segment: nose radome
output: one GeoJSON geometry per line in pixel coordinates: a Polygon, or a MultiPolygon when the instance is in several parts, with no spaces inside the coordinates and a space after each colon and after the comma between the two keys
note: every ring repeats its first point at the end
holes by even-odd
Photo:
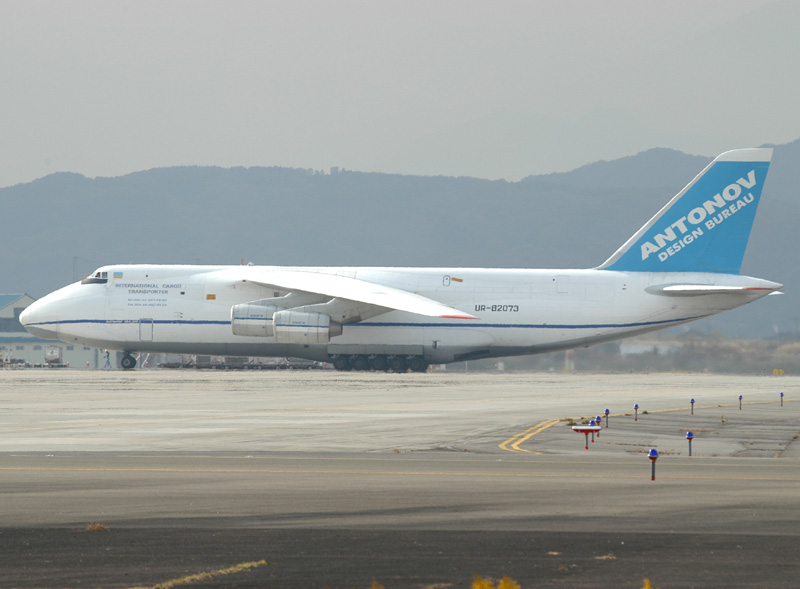
{"type": "Polygon", "coordinates": [[[58,339],[57,327],[58,323],[51,318],[45,317],[42,311],[44,305],[40,301],[36,301],[23,310],[19,318],[20,322],[30,334],[43,339],[58,339]]]}
{"type": "Polygon", "coordinates": [[[33,303],[23,310],[20,315],[19,318],[20,323],[27,329],[28,326],[36,321],[36,310],[37,302],[33,302],[33,303]]]}
{"type": "Polygon", "coordinates": [[[27,325],[33,321],[34,314],[32,308],[36,303],[34,302],[22,311],[19,317],[19,321],[23,326],[27,327],[27,325]]]}

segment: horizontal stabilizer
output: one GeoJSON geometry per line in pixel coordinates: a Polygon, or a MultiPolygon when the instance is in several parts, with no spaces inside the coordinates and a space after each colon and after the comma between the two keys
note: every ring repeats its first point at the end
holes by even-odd
{"type": "Polygon", "coordinates": [[[728,294],[751,295],[761,295],[774,292],[781,286],[776,284],[776,288],[770,287],[740,286],[703,285],[697,284],[675,284],[673,285],[654,286],[646,289],[648,292],[665,296],[694,296],[728,294]]]}

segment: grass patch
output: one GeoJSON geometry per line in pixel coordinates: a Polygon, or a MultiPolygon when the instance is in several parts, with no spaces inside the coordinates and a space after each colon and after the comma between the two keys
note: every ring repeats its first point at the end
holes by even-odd
{"type": "Polygon", "coordinates": [[[493,584],[491,580],[482,578],[477,574],[470,589],[521,589],[520,585],[510,578],[505,576],[496,584],[498,585],[493,584]]]}

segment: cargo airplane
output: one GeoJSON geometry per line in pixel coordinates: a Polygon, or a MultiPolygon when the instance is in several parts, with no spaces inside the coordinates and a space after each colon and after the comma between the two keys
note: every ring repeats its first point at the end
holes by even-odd
{"type": "Polygon", "coordinates": [[[62,288],[31,304],[19,318],[31,335],[69,343],[123,351],[121,368],[135,368],[135,353],[154,352],[232,356],[284,356],[331,362],[338,370],[423,371],[433,363],[540,353],[586,346],[679,325],[744,305],[777,291],[781,284],[740,274],[740,268],[771,158],[771,148],[731,150],[720,155],[599,267],[581,270],[448,268],[220,266],[166,265],[107,265],[80,281],[62,288]]]}

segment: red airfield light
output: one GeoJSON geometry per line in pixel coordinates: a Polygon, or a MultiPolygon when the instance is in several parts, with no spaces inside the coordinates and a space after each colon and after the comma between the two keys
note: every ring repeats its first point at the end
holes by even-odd
{"type": "MultiPolygon", "coordinates": [[[[588,450],[588,445],[589,441],[588,438],[590,433],[594,436],[595,432],[599,431],[600,427],[596,425],[581,425],[577,426],[572,426],[572,430],[585,435],[585,449],[588,450]]],[[[594,441],[592,438],[592,442],[594,441]]]]}

